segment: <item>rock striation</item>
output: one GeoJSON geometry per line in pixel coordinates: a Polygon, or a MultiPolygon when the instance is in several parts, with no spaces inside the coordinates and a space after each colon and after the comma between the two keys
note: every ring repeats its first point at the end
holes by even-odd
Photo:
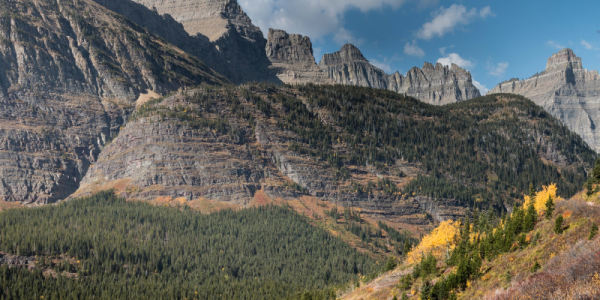
{"type": "Polygon", "coordinates": [[[358,48],[350,44],[346,44],[337,52],[324,55],[319,66],[335,83],[385,89],[409,95],[428,103],[437,105],[441,105],[465,100],[481,96],[480,92],[473,84],[470,73],[454,64],[450,67],[438,63],[434,65],[426,62],[421,69],[414,67],[404,76],[398,72],[391,74],[387,74],[382,70],[371,64],[362,54],[358,48]]]}
{"type": "Polygon", "coordinates": [[[576,56],[571,49],[565,48],[554,54],[548,60],[544,71],[524,80],[512,79],[501,83],[487,93],[510,93],[522,95],[530,99],[560,120],[570,129],[580,135],[596,152],[600,151],[600,131],[596,128],[600,122],[600,83],[600,77],[597,71],[589,71],[583,68],[581,58],[576,56]]]}
{"type": "Polygon", "coordinates": [[[4,13],[0,20],[0,200],[45,203],[65,198],[77,189],[89,166],[94,163],[103,146],[117,133],[140,96],[152,92],[163,94],[188,85],[221,84],[229,82],[192,56],[151,34],[144,29],[88,0],[80,0],[75,2],[32,0],[17,0],[0,2],[0,8],[4,13]],[[85,14],[95,18],[84,18],[85,14]]]}
{"type": "Polygon", "coordinates": [[[266,47],[266,54],[272,64],[270,68],[282,82],[289,84],[303,84],[307,83],[324,84],[331,84],[333,83],[321,69],[317,65],[314,58],[312,44],[309,37],[296,34],[287,34],[284,30],[269,29],[268,37],[266,47]]]}
{"type": "Polygon", "coordinates": [[[241,83],[253,81],[265,81],[278,82],[277,77],[273,76],[267,67],[271,64],[265,54],[266,41],[260,28],[252,24],[250,19],[235,0],[98,0],[94,1],[130,19],[137,24],[148,29],[201,60],[214,70],[225,76],[234,83],[241,83]]]}

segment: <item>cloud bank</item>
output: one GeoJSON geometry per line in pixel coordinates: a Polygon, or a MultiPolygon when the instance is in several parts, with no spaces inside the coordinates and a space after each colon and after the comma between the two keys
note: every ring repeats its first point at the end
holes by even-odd
{"type": "Polygon", "coordinates": [[[290,33],[295,33],[308,36],[312,39],[317,39],[326,35],[333,34],[335,41],[340,44],[361,42],[353,34],[343,27],[343,23],[344,13],[350,9],[358,9],[363,12],[368,12],[374,10],[385,8],[397,9],[410,0],[239,0],[239,3],[255,24],[260,27],[263,33],[267,33],[269,28],[284,29],[290,33]]]}
{"type": "Polygon", "coordinates": [[[425,23],[417,33],[417,38],[428,40],[434,37],[441,37],[450,32],[453,32],[456,27],[462,25],[467,25],[472,22],[479,19],[485,19],[489,16],[493,15],[491,8],[487,6],[479,10],[475,8],[468,10],[465,6],[455,4],[447,8],[441,7],[439,10],[433,13],[434,17],[432,21],[425,23]]]}

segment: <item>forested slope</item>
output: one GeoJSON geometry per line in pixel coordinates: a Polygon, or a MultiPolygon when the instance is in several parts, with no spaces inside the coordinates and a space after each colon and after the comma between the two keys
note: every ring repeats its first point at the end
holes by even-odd
{"type": "Polygon", "coordinates": [[[246,209],[236,212],[228,210],[206,215],[183,208],[154,207],[141,202],[127,202],[109,190],[84,199],[78,199],[55,206],[16,210],[0,213],[0,251],[20,256],[33,261],[28,270],[22,265],[0,266],[0,299],[63,299],[70,294],[82,299],[282,299],[312,295],[313,299],[328,299],[335,294],[333,287],[377,270],[375,261],[319,228],[309,224],[308,219],[285,207],[272,206],[246,209]]]}
{"type": "Polygon", "coordinates": [[[152,200],[163,197],[180,198],[185,201],[206,198],[243,206],[252,204],[258,190],[272,198],[294,199],[308,195],[344,206],[359,207],[363,215],[386,221],[423,226],[447,219],[456,219],[464,215],[466,209],[474,207],[504,211],[526,191],[531,181],[537,189],[552,182],[558,183],[558,194],[564,197],[572,196],[585,181],[584,167],[592,165],[595,154],[581,139],[532,102],[520,96],[503,94],[482,97],[447,106],[433,106],[390,91],[348,86],[275,86],[267,83],[234,87],[202,87],[181,92],[163,99],[157,99],[139,108],[116,139],[105,147],[97,162],[87,174],[77,195],[85,195],[101,188],[115,187],[121,195],[134,199],[152,200]]]}

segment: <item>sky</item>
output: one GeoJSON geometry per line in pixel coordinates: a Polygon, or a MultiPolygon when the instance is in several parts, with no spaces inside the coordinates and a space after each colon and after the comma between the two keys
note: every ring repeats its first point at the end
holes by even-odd
{"type": "Polygon", "coordinates": [[[424,62],[448,64],[454,63],[470,71],[476,86],[484,93],[502,81],[512,78],[524,79],[544,70],[548,57],[565,47],[571,48],[583,61],[583,67],[589,70],[600,70],[600,0],[568,1],[508,0],[499,1],[481,0],[446,1],[442,0],[238,0],[243,9],[257,26],[266,34],[269,28],[283,29],[290,33],[302,34],[311,38],[317,64],[321,59],[323,54],[337,51],[347,42],[357,46],[368,60],[388,73],[399,72],[404,74],[414,66],[422,67],[424,62]]]}

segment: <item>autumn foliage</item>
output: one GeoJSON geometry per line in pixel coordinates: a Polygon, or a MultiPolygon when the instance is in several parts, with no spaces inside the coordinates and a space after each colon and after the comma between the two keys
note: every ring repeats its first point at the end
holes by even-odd
{"type": "Polygon", "coordinates": [[[429,234],[423,237],[422,241],[407,255],[407,262],[410,263],[418,262],[423,257],[430,253],[439,258],[443,256],[446,253],[452,251],[456,245],[456,237],[460,231],[460,221],[447,220],[440,223],[441,224],[429,234]]]}
{"type": "MultiPolygon", "coordinates": [[[[546,209],[546,203],[549,198],[553,198],[554,203],[564,200],[561,198],[556,196],[557,192],[557,187],[554,183],[547,186],[543,186],[541,191],[537,192],[533,200],[535,209],[538,214],[546,209]]],[[[529,195],[525,195],[523,205],[523,209],[527,210],[527,207],[532,200],[529,195]]]]}

